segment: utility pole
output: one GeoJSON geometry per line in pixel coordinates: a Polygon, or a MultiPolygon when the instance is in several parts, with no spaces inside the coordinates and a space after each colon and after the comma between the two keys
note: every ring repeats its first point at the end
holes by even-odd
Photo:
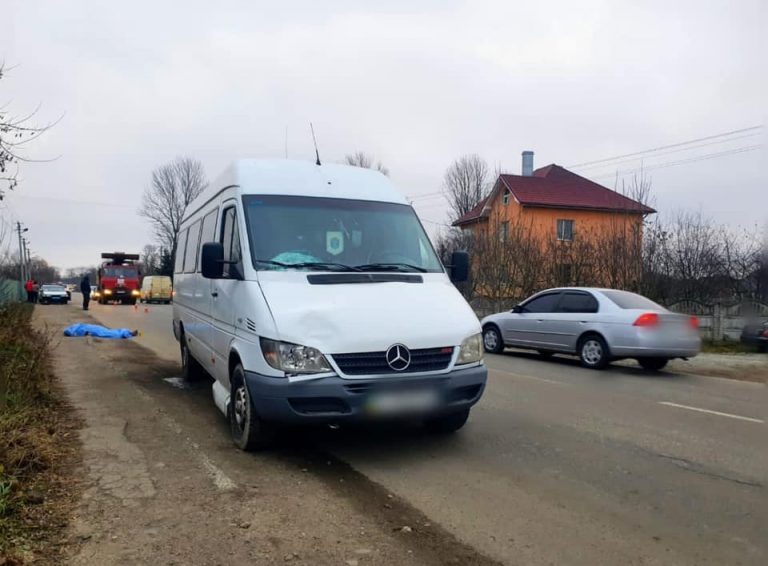
{"type": "Polygon", "coordinates": [[[31,267],[30,262],[29,241],[25,238],[22,239],[23,247],[23,251],[24,273],[24,281],[31,279],[31,267]]]}
{"type": "Polygon", "coordinates": [[[17,221],[17,229],[19,248],[19,264],[20,274],[19,291],[19,295],[23,300],[24,294],[25,277],[24,258],[24,250],[22,240],[22,234],[28,231],[28,228],[22,228],[21,223],[17,221]]]}

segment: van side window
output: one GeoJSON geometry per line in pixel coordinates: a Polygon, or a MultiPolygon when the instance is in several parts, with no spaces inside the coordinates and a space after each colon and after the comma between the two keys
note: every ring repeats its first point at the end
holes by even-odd
{"type": "Polygon", "coordinates": [[[221,240],[224,250],[224,261],[238,262],[233,264],[225,264],[223,272],[224,277],[232,277],[240,275],[240,269],[239,264],[242,258],[240,244],[239,230],[237,223],[236,210],[233,206],[224,210],[221,235],[221,240]]]}
{"type": "Polygon", "coordinates": [[[202,222],[202,226],[200,240],[200,248],[197,254],[198,256],[197,264],[199,272],[200,264],[200,260],[199,258],[201,254],[203,244],[215,241],[216,238],[215,233],[215,229],[218,211],[214,210],[205,216],[202,222]]]}
{"type": "Polygon", "coordinates": [[[204,217],[202,226],[201,235],[201,244],[204,243],[215,242],[215,228],[217,217],[218,210],[214,210],[208,214],[204,217]]]}
{"type": "Polygon", "coordinates": [[[176,253],[174,267],[174,273],[182,273],[183,269],[185,252],[185,247],[187,238],[188,230],[183,230],[178,236],[176,253]]]}
{"type": "Polygon", "coordinates": [[[184,267],[184,273],[194,273],[197,266],[197,252],[200,234],[201,222],[197,220],[189,229],[185,254],[184,267]]]}

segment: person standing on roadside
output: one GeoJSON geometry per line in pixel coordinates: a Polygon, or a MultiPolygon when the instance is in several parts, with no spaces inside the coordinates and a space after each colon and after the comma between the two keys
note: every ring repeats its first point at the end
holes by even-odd
{"type": "Polygon", "coordinates": [[[39,295],[40,287],[39,283],[35,280],[33,280],[32,283],[32,303],[33,303],[37,304],[39,295]]]}
{"type": "Polygon", "coordinates": [[[89,305],[91,290],[91,286],[89,277],[86,273],[83,277],[80,284],[80,289],[82,294],[83,300],[83,310],[87,311],[89,305]]]}
{"type": "Polygon", "coordinates": [[[27,294],[27,302],[32,304],[33,300],[33,289],[34,283],[32,279],[28,279],[25,284],[25,290],[27,294]]]}

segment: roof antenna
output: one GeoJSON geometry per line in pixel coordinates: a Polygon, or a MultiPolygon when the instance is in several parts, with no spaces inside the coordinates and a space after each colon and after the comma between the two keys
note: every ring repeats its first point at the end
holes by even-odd
{"type": "Polygon", "coordinates": [[[312,122],[310,122],[310,126],[316,153],[316,165],[320,166],[321,164],[317,143],[312,122]]]}

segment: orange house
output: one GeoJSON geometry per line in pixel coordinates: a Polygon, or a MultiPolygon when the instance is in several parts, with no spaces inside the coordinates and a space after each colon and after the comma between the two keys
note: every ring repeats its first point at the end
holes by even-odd
{"type": "MultiPolygon", "coordinates": [[[[539,246],[548,250],[563,248],[573,249],[586,240],[600,243],[591,252],[623,234],[634,234],[636,239],[641,242],[644,216],[656,212],[652,208],[554,164],[533,171],[533,152],[525,151],[523,155],[522,175],[501,174],[487,197],[453,223],[465,232],[476,233],[489,230],[497,231],[499,240],[504,243],[512,230],[523,229],[534,237],[539,246]]],[[[477,257],[476,261],[484,261],[484,257],[477,257]]]]}

